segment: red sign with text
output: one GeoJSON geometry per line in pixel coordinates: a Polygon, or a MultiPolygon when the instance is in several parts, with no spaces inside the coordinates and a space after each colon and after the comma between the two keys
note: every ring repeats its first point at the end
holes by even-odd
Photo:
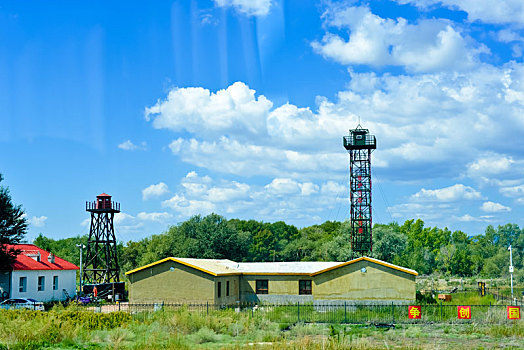
{"type": "Polygon", "coordinates": [[[421,319],[421,306],[408,306],[408,315],[409,319],[421,319]]]}
{"type": "Polygon", "coordinates": [[[458,313],[458,319],[471,319],[471,306],[459,306],[457,307],[458,313]]]}
{"type": "Polygon", "coordinates": [[[520,307],[518,306],[507,306],[507,318],[510,319],[520,319],[520,307]]]}

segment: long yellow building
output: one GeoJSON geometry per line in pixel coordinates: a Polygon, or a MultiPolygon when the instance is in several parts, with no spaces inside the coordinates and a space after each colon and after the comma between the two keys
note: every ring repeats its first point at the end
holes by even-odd
{"type": "Polygon", "coordinates": [[[345,262],[289,262],[239,263],[229,260],[175,258],[169,257],[125,273],[129,279],[129,300],[133,303],[199,303],[228,304],[251,302],[277,303],[294,302],[333,301],[340,300],[360,302],[407,302],[415,299],[415,285],[416,271],[371,258],[364,257],[345,262]]]}
{"type": "Polygon", "coordinates": [[[272,303],[325,301],[326,302],[341,300],[359,302],[407,302],[415,300],[415,280],[418,272],[369,257],[362,257],[346,262],[291,262],[239,263],[225,259],[198,259],[169,257],[125,273],[129,279],[129,298],[131,303],[196,303],[233,304],[240,302],[259,302],[272,303]]]}

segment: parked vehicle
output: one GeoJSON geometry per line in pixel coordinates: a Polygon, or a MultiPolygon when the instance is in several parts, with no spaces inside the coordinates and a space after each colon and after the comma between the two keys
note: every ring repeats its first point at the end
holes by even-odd
{"type": "Polygon", "coordinates": [[[11,299],[8,299],[0,303],[0,308],[7,309],[20,309],[24,308],[26,309],[44,311],[44,304],[33,299],[29,298],[28,299],[24,298],[15,298],[11,299]]]}

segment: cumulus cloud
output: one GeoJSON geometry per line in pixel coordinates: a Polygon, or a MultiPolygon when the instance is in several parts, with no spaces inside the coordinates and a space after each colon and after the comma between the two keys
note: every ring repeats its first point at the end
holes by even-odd
{"type": "Polygon", "coordinates": [[[128,151],[139,150],[146,150],[147,148],[147,143],[145,142],[143,142],[139,145],[135,145],[132,141],[128,140],[126,140],[118,145],[118,148],[128,151]]]}
{"type": "MultiPolygon", "coordinates": [[[[246,217],[269,221],[284,220],[291,223],[306,220],[312,223],[320,219],[319,211],[332,209],[338,205],[332,192],[321,193],[319,189],[328,187],[339,188],[343,186],[332,181],[328,184],[324,183],[302,182],[296,181],[290,178],[275,178],[264,185],[250,185],[235,181],[215,180],[207,176],[201,176],[194,172],[190,172],[180,182],[179,189],[172,198],[162,202],[162,206],[173,211],[177,217],[183,219],[198,214],[205,215],[213,212],[225,215],[234,215],[238,217],[246,217]]],[[[340,221],[346,218],[341,216],[340,221]]]]}
{"type": "Polygon", "coordinates": [[[143,200],[151,199],[151,198],[163,196],[169,192],[168,186],[163,182],[161,182],[157,184],[153,184],[142,190],[142,196],[143,200]]]}
{"type": "MultiPolygon", "coordinates": [[[[241,213],[248,209],[264,218],[277,217],[285,212],[293,217],[300,215],[299,205],[309,208],[307,201],[301,202],[299,198],[334,198],[341,193],[345,199],[348,186],[343,183],[349,161],[347,153],[341,145],[341,137],[357,124],[359,115],[364,126],[377,136],[378,148],[372,155],[372,163],[386,182],[399,181],[420,184],[431,179],[461,179],[462,183],[481,182],[481,186],[494,186],[502,195],[514,198],[517,204],[524,204],[524,194],[520,190],[524,159],[520,150],[524,148],[524,119],[524,64],[510,62],[499,67],[480,63],[475,70],[404,75],[348,72],[350,80],[345,90],[339,92],[335,98],[317,97],[315,107],[297,106],[289,102],[276,106],[243,84],[221,90],[221,94],[229,95],[237,88],[249,96],[245,101],[256,106],[248,112],[238,113],[238,102],[217,107],[224,116],[206,126],[204,121],[215,116],[207,110],[195,108],[182,119],[176,109],[185,110],[186,101],[176,98],[159,101],[147,117],[154,122],[163,120],[155,127],[178,131],[168,148],[180,160],[211,173],[233,176],[237,183],[202,177],[195,173],[182,181],[172,200],[163,204],[179,215],[199,212],[241,213]],[[279,185],[292,192],[293,202],[286,206],[283,200],[269,193],[279,185]],[[266,183],[257,187],[245,178],[262,176],[266,183]],[[256,130],[250,130],[248,125],[258,125],[256,130]],[[258,205],[271,201],[272,206],[258,205]],[[219,198],[230,198],[233,204],[219,198]]],[[[414,189],[408,202],[390,206],[396,218],[410,218],[419,213],[426,218],[443,217],[457,221],[466,214],[437,206],[454,201],[485,200],[478,189],[458,183],[448,188],[428,189],[414,189]]],[[[220,92],[205,91],[203,105],[213,109],[211,99],[220,92]]],[[[203,91],[186,89],[189,100],[193,100],[192,94],[201,95],[203,91]]],[[[313,211],[301,213],[312,218],[313,211]]],[[[180,93],[180,89],[174,89],[171,93],[180,93]]]]}
{"type": "Polygon", "coordinates": [[[480,209],[485,212],[493,213],[498,212],[507,212],[511,211],[511,208],[503,205],[499,203],[496,203],[491,201],[487,201],[482,204],[482,205],[480,209]]]}
{"type": "MultiPolygon", "coordinates": [[[[524,122],[521,117],[524,112],[524,96],[523,92],[524,68],[520,64],[510,63],[500,68],[481,66],[478,70],[461,73],[442,73],[392,76],[350,72],[351,80],[346,90],[339,92],[335,101],[319,97],[316,109],[305,108],[286,103],[271,110],[272,102],[265,100],[263,108],[239,114],[235,103],[229,104],[230,111],[222,110],[224,121],[211,122],[208,126],[204,121],[216,117],[213,113],[195,108],[192,113],[183,118],[173,117],[171,109],[176,117],[185,109],[186,101],[169,98],[153,107],[158,113],[149,116],[161,122],[156,127],[189,131],[191,135],[177,138],[169,145],[170,150],[183,161],[209,170],[238,175],[319,179],[326,176],[341,176],[347,169],[348,159],[340,143],[341,137],[357,124],[359,114],[365,124],[377,137],[380,152],[373,153],[373,167],[388,167],[388,178],[415,179],[466,175],[476,176],[506,169],[509,177],[518,175],[521,156],[515,151],[524,146],[524,141],[520,136],[524,131],[524,122]],[[251,133],[246,125],[258,125],[256,133],[251,133]],[[165,103],[171,107],[161,108],[165,103]],[[237,133],[240,127],[245,132],[237,133]]],[[[249,103],[259,104],[262,98],[250,93],[249,103]]],[[[185,90],[189,100],[193,100],[192,94],[201,95],[198,90],[185,90]]],[[[205,92],[207,100],[219,93],[205,92]]],[[[245,91],[253,91],[243,84],[238,87],[245,91]]],[[[231,91],[231,86],[221,92],[231,91]]]]}
{"type": "Polygon", "coordinates": [[[476,217],[469,214],[466,214],[459,217],[456,217],[457,220],[463,222],[491,222],[493,218],[493,216],[488,215],[480,216],[476,217]]]}
{"type": "MultiPolygon", "coordinates": [[[[269,145],[244,142],[222,135],[217,141],[201,141],[194,138],[187,140],[179,138],[170,144],[170,149],[183,160],[189,163],[218,172],[249,176],[257,175],[274,176],[305,176],[317,177],[324,176],[321,171],[343,170],[347,165],[347,155],[341,151],[329,153],[318,150],[307,153],[269,145]]],[[[337,148],[342,148],[339,144],[337,148]]]]}
{"type": "Polygon", "coordinates": [[[524,185],[518,185],[514,186],[505,186],[500,188],[500,193],[507,197],[523,197],[524,199],[524,185]]]}
{"type": "Polygon", "coordinates": [[[274,178],[271,183],[265,186],[269,193],[276,195],[284,195],[295,194],[300,192],[300,188],[297,182],[291,179],[274,178]]]}
{"type": "Polygon", "coordinates": [[[233,7],[240,13],[244,14],[248,16],[266,16],[270,11],[272,4],[272,0],[214,0],[216,6],[221,7],[233,7]]]}
{"type": "Polygon", "coordinates": [[[137,219],[145,221],[149,221],[164,222],[169,220],[173,218],[172,214],[165,212],[149,212],[151,213],[143,212],[139,212],[137,215],[137,219]]]}
{"type": "Polygon", "coordinates": [[[502,24],[510,23],[522,27],[524,26],[524,3],[520,0],[439,0],[397,0],[398,3],[405,4],[412,4],[423,9],[437,5],[441,5],[456,10],[461,10],[467,12],[469,21],[479,21],[487,23],[502,24]]]}
{"type": "Polygon", "coordinates": [[[160,100],[153,106],[145,109],[145,117],[147,121],[152,120],[154,127],[158,129],[168,129],[174,131],[180,131],[185,130],[189,132],[210,135],[219,135],[226,132],[240,135],[244,133],[259,134],[265,130],[265,122],[267,114],[273,103],[263,96],[255,97],[255,92],[242,82],[236,82],[227,88],[213,93],[206,89],[200,87],[176,88],[170,91],[166,99],[160,100]]]}
{"type": "Polygon", "coordinates": [[[472,187],[461,184],[455,184],[455,185],[439,189],[432,190],[428,190],[423,188],[418,192],[411,196],[411,199],[415,201],[428,201],[449,202],[461,200],[475,200],[482,199],[481,193],[477,191],[472,187]]]}
{"type": "Polygon", "coordinates": [[[44,227],[48,218],[49,217],[43,216],[38,216],[40,217],[34,216],[32,216],[29,220],[30,225],[34,226],[35,227],[44,227]]]}
{"type": "Polygon", "coordinates": [[[445,70],[454,70],[471,68],[476,61],[479,53],[488,51],[482,44],[475,46],[447,21],[443,20],[421,20],[416,24],[409,24],[404,18],[392,19],[382,18],[374,14],[366,7],[347,6],[346,4],[337,4],[330,6],[324,15],[328,26],[351,31],[348,40],[337,34],[327,33],[321,42],[316,41],[312,43],[314,50],[325,57],[346,65],[359,64],[378,66],[401,66],[412,72],[431,72],[445,70]]]}
{"type": "Polygon", "coordinates": [[[388,207],[388,210],[393,218],[397,219],[402,218],[419,218],[430,224],[440,222],[439,226],[443,224],[449,224],[441,220],[444,218],[451,217],[457,208],[447,203],[403,203],[388,207]]]}
{"type": "Polygon", "coordinates": [[[512,158],[502,155],[494,154],[490,154],[486,156],[477,159],[468,165],[467,171],[469,176],[491,176],[500,174],[508,171],[515,162],[512,158]]]}

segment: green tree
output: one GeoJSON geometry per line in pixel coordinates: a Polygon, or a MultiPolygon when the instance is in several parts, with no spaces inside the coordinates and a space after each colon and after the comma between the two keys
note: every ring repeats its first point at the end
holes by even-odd
{"type": "MultiPolygon", "coordinates": [[[[10,245],[20,243],[26,232],[27,226],[27,221],[24,215],[24,211],[20,205],[14,205],[11,198],[10,193],[7,187],[0,186],[0,270],[6,270],[10,268],[20,251],[9,246],[10,245]]],[[[0,182],[4,179],[0,173],[0,175],[0,182]]]]}
{"type": "Polygon", "coordinates": [[[55,240],[47,237],[40,233],[38,237],[33,241],[34,244],[43,249],[54,254],[55,255],[79,266],[79,248],[75,245],[80,244],[87,245],[87,235],[55,240]]]}
{"type": "Polygon", "coordinates": [[[185,244],[186,249],[185,253],[186,257],[202,258],[221,259],[227,258],[233,260],[243,261],[246,255],[249,237],[241,232],[238,232],[233,225],[229,224],[227,220],[223,217],[214,213],[204,217],[197,215],[182,223],[178,228],[177,232],[179,236],[176,240],[181,241],[181,237],[185,239],[185,244]]]}
{"type": "Polygon", "coordinates": [[[379,224],[375,224],[373,228],[373,247],[372,256],[378,259],[392,263],[396,257],[400,256],[405,251],[407,244],[407,237],[404,233],[400,231],[400,227],[395,222],[387,225],[379,224]]]}

